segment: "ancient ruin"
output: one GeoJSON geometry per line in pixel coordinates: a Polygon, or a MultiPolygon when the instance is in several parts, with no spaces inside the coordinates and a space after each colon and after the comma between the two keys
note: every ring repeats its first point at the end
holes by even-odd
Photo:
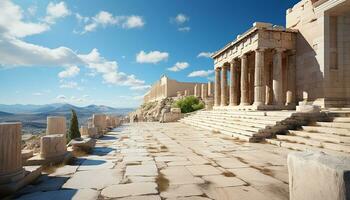
{"type": "Polygon", "coordinates": [[[34,156],[34,157],[30,158],[26,161],[26,165],[40,165],[55,164],[65,162],[71,158],[71,153],[67,151],[67,145],[66,147],[67,142],[66,135],[67,134],[66,121],[65,117],[57,116],[47,116],[47,126],[46,135],[40,138],[40,154],[34,156]]]}
{"type": "Polygon", "coordinates": [[[22,163],[21,148],[21,123],[0,123],[0,198],[4,196],[12,193],[23,187],[38,178],[41,173],[41,166],[29,166],[23,167],[22,163]]]}

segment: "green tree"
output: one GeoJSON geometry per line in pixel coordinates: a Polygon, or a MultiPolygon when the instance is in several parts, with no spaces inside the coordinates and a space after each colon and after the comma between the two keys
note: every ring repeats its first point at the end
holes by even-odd
{"type": "Polygon", "coordinates": [[[204,104],[201,102],[200,102],[198,98],[194,96],[188,96],[184,98],[179,100],[174,103],[175,107],[176,107],[180,108],[182,113],[186,113],[191,112],[204,108],[204,104]]]}
{"type": "Polygon", "coordinates": [[[78,120],[76,113],[72,108],[72,114],[71,118],[69,131],[68,134],[68,142],[73,139],[78,138],[82,137],[81,136],[79,129],[78,120]]]}

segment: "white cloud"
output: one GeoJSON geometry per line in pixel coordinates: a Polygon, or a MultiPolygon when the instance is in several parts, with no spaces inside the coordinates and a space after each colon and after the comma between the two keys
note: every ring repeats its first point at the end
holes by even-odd
{"type": "Polygon", "coordinates": [[[181,13],[179,14],[175,17],[175,22],[179,24],[182,24],[186,22],[187,21],[189,21],[189,17],[184,14],[181,13]]]}
{"type": "Polygon", "coordinates": [[[18,37],[23,37],[35,34],[41,33],[48,30],[49,26],[45,23],[41,23],[23,22],[23,12],[21,8],[17,5],[13,4],[10,0],[1,0],[0,3],[1,12],[0,13],[0,34],[4,35],[4,34],[13,36],[18,37]]]}
{"type": "Polygon", "coordinates": [[[127,17],[126,21],[123,23],[122,27],[128,29],[134,28],[138,28],[143,27],[145,23],[142,18],[143,17],[137,16],[129,16],[131,17],[127,17]]]}
{"type": "Polygon", "coordinates": [[[169,55],[167,52],[153,51],[149,51],[151,52],[147,53],[144,51],[140,51],[136,56],[136,61],[139,63],[151,63],[155,64],[157,63],[168,59],[169,55]]]}
{"type": "Polygon", "coordinates": [[[61,100],[66,100],[68,98],[64,95],[58,95],[56,98],[56,99],[61,100]]]}
{"type": "Polygon", "coordinates": [[[200,71],[194,71],[189,74],[188,77],[206,77],[213,73],[215,71],[213,70],[206,70],[208,71],[202,70],[198,70],[200,71]]]}
{"type": "Polygon", "coordinates": [[[48,5],[46,11],[47,15],[44,20],[48,23],[51,24],[55,23],[55,22],[57,19],[65,17],[71,14],[70,10],[68,9],[66,4],[64,3],[66,2],[61,1],[61,2],[54,4],[56,3],[50,2],[48,5]]]}
{"type": "MultiPolygon", "coordinates": [[[[70,67],[75,66],[84,66],[90,69],[92,73],[101,74],[105,83],[126,86],[143,86],[145,81],[137,79],[134,75],[129,75],[119,71],[117,61],[109,61],[100,55],[97,49],[93,49],[89,54],[78,54],[71,49],[63,46],[55,48],[50,48],[26,42],[19,38],[31,35],[38,34],[49,29],[49,25],[29,22],[23,22],[22,12],[21,8],[8,0],[0,0],[0,6],[1,10],[0,15],[0,67],[12,68],[13,67],[29,67],[33,66],[52,67],[65,67],[73,71],[71,73],[65,72],[60,75],[64,77],[77,73],[78,69],[70,67]]],[[[66,12],[61,12],[55,16],[60,16],[66,12]]],[[[103,16],[101,20],[106,20],[103,16]]],[[[67,88],[67,84],[63,87],[67,88]]]]}
{"type": "Polygon", "coordinates": [[[197,55],[198,59],[200,57],[211,58],[211,57],[213,53],[211,52],[201,52],[197,55]]]}
{"type": "Polygon", "coordinates": [[[180,71],[187,68],[188,66],[189,68],[189,63],[185,62],[177,62],[175,65],[170,68],[168,68],[169,71],[173,71],[175,72],[180,71]]]}
{"type": "Polygon", "coordinates": [[[144,85],[140,86],[135,86],[129,88],[132,90],[146,90],[151,88],[151,86],[149,85],[144,85]]]}
{"type": "Polygon", "coordinates": [[[30,16],[34,16],[36,14],[37,10],[37,6],[35,5],[31,5],[33,6],[29,6],[27,9],[28,12],[30,16]]]}
{"type": "Polygon", "coordinates": [[[143,27],[145,23],[142,17],[140,16],[133,15],[129,16],[114,16],[110,13],[106,11],[101,11],[93,17],[92,18],[86,17],[81,16],[80,14],[76,14],[76,18],[77,18],[79,22],[84,22],[85,24],[83,33],[94,31],[100,26],[104,28],[108,26],[120,26],[123,28],[127,29],[138,28],[143,27]]]}
{"type": "Polygon", "coordinates": [[[79,74],[80,70],[80,68],[74,65],[72,66],[70,66],[63,71],[61,71],[58,75],[59,78],[66,78],[73,77],[79,74]]]}
{"type": "Polygon", "coordinates": [[[32,93],[32,95],[37,96],[42,96],[44,94],[40,92],[34,92],[36,93],[32,93]]]}
{"type": "Polygon", "coordinates": [[[179,30],[177,31],[184,32],[188,32],[192,29],[189,27],[181,27],[177,29],[179,30]]]}
{"type": "Polygon", "coordinates": [[[72,81],[66,82],[62,81],[62,85],[61,83],[60,88],[75,89],[79,89],[78,84],[77,82],[72,81]]]}

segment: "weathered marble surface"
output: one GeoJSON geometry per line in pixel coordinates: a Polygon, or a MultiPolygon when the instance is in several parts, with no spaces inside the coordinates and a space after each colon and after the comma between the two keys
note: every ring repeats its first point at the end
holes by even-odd
{"type": "Polygon", "coordinates": [[[256,199],[260,200],[267,199],[288,199],[288,177],[286,163],[287,155],[290,151],[272,145],[248,143],[230,139],[229,137],[207,131],[200,130],[178,123],[161,124],[157,123],[135,123],[128,125],[124,125],[98,139],[91,155],[80,157],[76,164],[63,166],[57,169],[39,184],[24,188],[26,191],[21,198],[26,199],[44,199],[49,195],[56,195],[60,198],[81,198],[88,194],[88,199],[107,198],[116,198],[134,200],[185,199],[203,200],[210,199],[256,199]],[[47,181],[47,187],[42,186],[47,181]]]}

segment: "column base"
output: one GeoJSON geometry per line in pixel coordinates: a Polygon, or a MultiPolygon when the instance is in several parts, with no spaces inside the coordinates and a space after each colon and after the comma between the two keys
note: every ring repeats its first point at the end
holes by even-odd
{"type": "Polygon", "coordinates": [[[26,166],[28,167],[24,167],[24,175],[21,179],[14,181],[8,183],[0,184],[0,198],[4,197],[7,195],[13,194],[21,188],[37,179],[41,174],[42,168],[41,166],[26,166]]]}

